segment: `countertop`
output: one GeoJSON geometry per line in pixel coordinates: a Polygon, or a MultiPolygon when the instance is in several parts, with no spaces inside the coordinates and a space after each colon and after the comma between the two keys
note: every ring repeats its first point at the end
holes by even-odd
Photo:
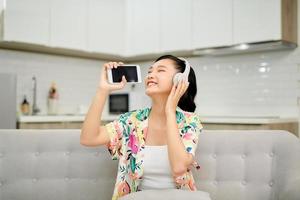
{"type": "MultiPolygon", "coordinates": [[[[18,122],[25,123],[45,122],[83,122],[85,118],[85,115],[34,115],[26,116],[28,115],[23,115],[18,117],[18,122]]],[[[112,115],[108,116],[103,116],[102,119],[104,121],[113,121],[113,120],[118,118],[118,115],[112,115]]]]}
{"type": "MultiPolygon", "coordinates": [[[[295,117],[285,117],[283,118],[275,116],[202,116],[200,119],[202,123],[206,123],[229,124],[262,124],[289,123],[298,122],[298,119],[295,117]]],[[[38,115],[30,116],[22,115],[18,117],[18,122],[21,123],[35,123],[60,122],[83,122],[85,118],[85,115],[38,115]]],[[[105,121],[112,121],[115,119],[117,119],[119,115],[111,115],[107,116],[102,116],[102,120],[105,121]]]]}

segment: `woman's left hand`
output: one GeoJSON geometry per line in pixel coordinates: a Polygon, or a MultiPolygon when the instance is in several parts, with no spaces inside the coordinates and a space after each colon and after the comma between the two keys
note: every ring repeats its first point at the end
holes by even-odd
{"type": "Polygon", "coordinates": [[[166,114],[173,113],[175,114],[176,110],[176,108],[180,99],[184,93],[185,93],[188,88],[189,84],[190,83],[185,80],[181,80],[178,84],[177,86],[174,84],[168,97],[165,109],[165,112],[166,114]]]}

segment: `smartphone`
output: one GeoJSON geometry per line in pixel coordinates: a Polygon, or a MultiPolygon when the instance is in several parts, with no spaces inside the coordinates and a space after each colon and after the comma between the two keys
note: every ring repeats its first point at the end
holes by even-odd
{"type": "Polygon", "coordinates": [[[112,84],[114,83],[118,83],[122,81],[122,76],[124,75],[127,81],[127,83],[141,83],[141,75],[140,66],[138,65],[121,65],[116,68],[108,69],[107,72],[108,78],[108,82],[112,84]]]}

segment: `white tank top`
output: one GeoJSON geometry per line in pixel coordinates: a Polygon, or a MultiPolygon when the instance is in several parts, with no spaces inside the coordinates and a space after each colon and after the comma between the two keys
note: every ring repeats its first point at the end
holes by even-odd
{"type": "Polygon", "coordinates": [[[143,164],[144,168],[143,178],[140,183],[140,187],[138,187],[142,190],[153,189],[176,189],[173,177],[171,173],[171,170],[169,162],[167,145],[159,146],[145,145],[144,154],[143,164]]]}

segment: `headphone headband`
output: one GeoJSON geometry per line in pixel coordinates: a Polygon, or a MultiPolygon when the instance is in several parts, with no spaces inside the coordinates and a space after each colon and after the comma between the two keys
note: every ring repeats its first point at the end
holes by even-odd
{"type": "Polygon", "coordinates": [[[184,76],[188,78],[188,77],[190,70],[190,66],[189,62],[185,59],[181,57],[178,58],[185,62],[185,68],[184,73],[183,71],[184,76]]]}

